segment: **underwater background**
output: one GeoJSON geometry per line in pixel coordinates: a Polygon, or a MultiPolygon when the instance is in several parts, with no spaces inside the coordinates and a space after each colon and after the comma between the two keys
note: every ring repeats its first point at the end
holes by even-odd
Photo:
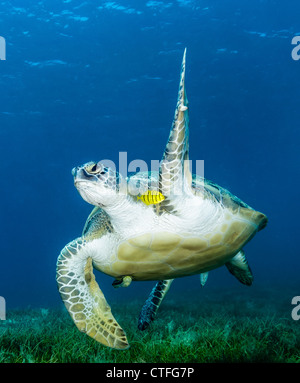
{"type": "MultiPolygon", "coordinates": [[[[6,39],[6,60],[0,61],[0,139],[1,187],[0,210],[0,296],[5,297],[7,318],[16,309],[26,312],[34,309],[55,310],[63,307],[55,279],[56,261],[61,249],[70,241],[80,236],[86,219],[92,208],[80,196],[73,184],[71,169],[88,161],[110,159],[118,166],[119,152],[127,152],[128,164],[135,159],[142,159],[150,165],[151,160],[160,160],[168,137],[176,105],[180,68],[183,52],[187,46],[186,84],[190,113],[190,157],[191,161],[204,160],[205,177],[229,190],[252,207],[266,214],[269,220],[267,227],[253,238],[244,249],[254,276],[253,287],[242,286],[224,267],[210,272],[207,284],[201,289],[198,276],[179,279],[174,282],[158,314],[158,318],[168,310],[175,310],[182,302],[196,324],[208,311],[206,305],[222,312],[234,304],[236,310],[243,303],[243,315],[247,318],[247,306],[252,317],[262,318],[265,309],[272,299],[271,314],[288,322],[295,348],[299,343],[300,322],[292,319],[292,297],[300,295],[299,216],[299,140],[300,62],[292,59],[292,38],[300,33],[299,19],[300,5],[299,1],[262,0],[242,1],[238,0],[116,1],[53,0],[37,1],[0,1],[0,35],[6,39]],[[255,317],[255,309],[258,301],[260,309],[255,317]]],[[[127,289],[112,289],[113,279],[95,271],[96,278],[114,312],[121,302],[129,310],[134,300],[141,308],[155,282],[135,282],[127,289]]],[[[174,322],[160,320],[160,325],[179,326],[174,315],[174,322]]],[[[128,321],[125,331],[135,331],[137,323],[128,321]]]]}

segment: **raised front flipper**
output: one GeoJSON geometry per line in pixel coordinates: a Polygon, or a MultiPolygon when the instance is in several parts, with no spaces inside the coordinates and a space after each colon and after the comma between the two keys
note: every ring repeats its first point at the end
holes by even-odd
{"type": "Polygon", "coordinates": [[[192,179],[189,167],[189,129],[188,102],[185,87],[185,69],[186,49],[183,57],[177,103],[174,119],[167,144],[160,164],[159,175],[159,190],[167,199],[160,204],[167,209],[168,205],[172,202],[167,198],[173,194],[181,195],[184,187],[191,186],[192,179]]]}
{"type": "Polygon", "coordinates": [[[151,292],[142,309],[139,317],[138,324],[138,328],[141,330],[145,330],[155,318],[156,314],[161,303],[169,289],[174,279],[169,280],[163,280],[158,282],[155,286],[151,292]]]}
{"type": "Polygon", "coordinates": [[[116,321],[111,312],[111,309],[97,283],[93,274],[92,259],[91,255],[87,248],[87,242],[77,239],[65,246],[59,256],[57,263],[57,272],[56,277],[60,294],[65,305],[74,322],[78,329],[104,345],[118,349],[125,349],[129,347],[125,333],[116,321]]]}

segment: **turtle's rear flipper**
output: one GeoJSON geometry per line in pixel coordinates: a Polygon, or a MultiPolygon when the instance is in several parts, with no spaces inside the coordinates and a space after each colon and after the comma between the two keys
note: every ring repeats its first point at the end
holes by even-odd
{"type": "Polygon", "coordinates": [[[57,262],[57,275],[56,277],[60,294],[67,309],[78,329],[104,345],[118,349],[125,349],[129,347],[125,333],[116,321],[106,300],[96,281],[93,273],[92,260],[85,250],[86,242],[78,239],[65,246],[61,252],[57,262]]]}
{"type": "Polygon", "coordinates": [[[139,330],[145,330],[150,324],[154,319],[161,303],[169,289],[173,279],[168,280],[163,280],[158,282],[152,290],[141,311],[138,322],[138,326],[139,330]]]}
{"type": "Polygon", "coordinates": [[[201,287],[205,287],[204,286],[206,283],[208,276],[208,272],[203,272],[205,273],[200,273],[200,281],[201,287]]]}
{"type": "Polygon", "coordinates": [[[252,284],[253,280],[253,275],[251,270],[249,266],[243,250],[241,250],[228,262],[225,264],[230,273],[234,275],[241,283],[249,286],[252,284]]]}
{"type": "Polygon", "coordinates": [[[129,276],[126,276],[121,279],[116,279],[112,284],[113,287],[116,288],[123,287],[127,287],[131,284],[132,280],[133,279],[129,276]]]}

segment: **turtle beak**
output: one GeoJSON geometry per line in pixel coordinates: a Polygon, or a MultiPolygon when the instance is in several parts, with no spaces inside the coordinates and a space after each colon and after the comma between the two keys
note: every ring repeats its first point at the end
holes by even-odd
{"type": "Polygon", "coordinates": [[[93,174],[89,174],[85,169],[84,167],[80,166],[76,167],[74,167],[71,172],[73,177],[74,177],[74,181],[75,183],[81,181],[98,181],[98,177],[97,176],[93,174]]]}
{"type": "Polygon", "coordinates": [[[73,177],[76,177],[77,173],[78,167],[74,167],[71,172],[73,177]]]}

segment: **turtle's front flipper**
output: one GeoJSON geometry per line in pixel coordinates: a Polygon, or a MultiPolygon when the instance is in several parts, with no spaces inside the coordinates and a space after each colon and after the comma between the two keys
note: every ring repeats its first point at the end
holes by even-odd
{"type": "Polygon", "coordinates": [[[125,349],[129,347],[125,333],[116,321],[106,300],[95,279],[93,272],[91,253],[87,250],[86,241],[78,239],[65,246],[59,256],[57,263],[57,273],[56,277],[60,294],[67,309],[78,329],[93,338],[97,341],[107,346],[118,349],[125,349]]]}
{"type": "Polygon", "coordinates": [[[192,177],[189,167],[189,119],[188,102],[185,87],[185,71],[186,49],[184,52],[181,70],[177,104],[174,118],[169,137],[160,165],[159,174],[159,190],[166,199],[162,202],[161,206],[168,210],[173,210],[171,206],[172,204],[169,198],[172,194],[181,195],[185,187],[191,187],[192,177]]]}
{"type": "Polygon", "coordinates": [[[169,280],[163,280],[158,282],[155,286],[151,292],[142,309],[139,317],[138,324],[138,328],[141,330],[145,330],[155,318],[156,314],[161,303],[169,289],[174,279],[169,280]]]}

